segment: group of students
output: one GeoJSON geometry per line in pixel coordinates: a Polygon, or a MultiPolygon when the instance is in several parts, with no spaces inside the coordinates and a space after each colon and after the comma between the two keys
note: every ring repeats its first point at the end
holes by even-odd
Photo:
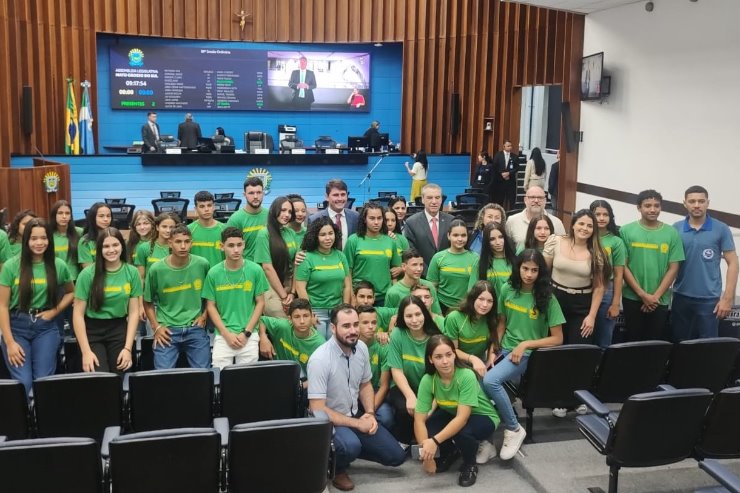
{"type": "MultiPolygon", "coordinates": [[[[512,459],[526,436],[502,384],[523,375],[533,349],[568,343],[610,344],[615,318],[624,304],[629,339],[666,338],[657,328],[684,252],[679,230],[657,221],[662,197],[652,189],[638,194],[641,219],[618,230],[610,204],[600,199],[573,215],[568,235],[559,235],[560,221],[537,208],[539,186],[527,190],[527,210],[508,219],[503,209],[493,203],[482,208],[470,238],[465,222],[454,218],[447,229],[448,246],[427,260],[404,235],[406,207],[404,201],[387,208],[370,201],[359,211],[325,212],[308,216],[305,200],[298,195],[276,197],[268,209],[263,208],[264,186],[258,177],[244,181],[245,205],[223,224],[213,219],[214,197],[207,191],[194,195],[196,220],[186,226],[176,214],[136,211],[127,240],[111,223],[111,209],[99,202],[89,208],[84,229],[75,228],[70,205],[63,200],[53,205],[48,221],[22,210],[10,225],[9,238],[0,232],[0,324],[3,355],[12,375],[30,390],[33,379],[54,373],[65,320],[70,321],[81,350],[83,371],[128,371],[138,331],[153,334],[155,368],[173,368],[182,352],[192,367],[217,367],[272,358],[298,361],[311,400],[311,355],[328,340],[338,340],[336,307],[350,305],[357,314],[357,338],[367,350],[370,375],[374,427],[355,419],[361,434],[381,426],[401,444],[418,443],[423,466],[429,472],[446,470],[461,452],[463,461],[458,483],[466,487],[476,482],[477,466],[497,455],[490,436],[500,423],[505,429],[500,458],[512,459]]],[[[735,248],[717,219],[710,221],[722,241],[717,257],[707,258],[707,245],[693,247],[707,261],[731,260],[735,248]]],[[[327,200],[348,194],[345,182],[333,180],[327,184],[327,200]]],[[[687,205],[708,194],[702,187],[691,187],[686,194],[687,205]]],[[[737,269],[736,255],[727,291],[734,291],[737,269]]],[[[428,191],[442,192],[436,184],[421,189],[424,205],[428,191]]],[[[566,409],[555,409],[555,416],[565,416],[566,409]]]]}

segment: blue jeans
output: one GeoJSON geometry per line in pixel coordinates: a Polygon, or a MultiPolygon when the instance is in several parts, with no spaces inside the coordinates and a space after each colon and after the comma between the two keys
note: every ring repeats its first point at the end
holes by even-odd
{"type": "Polygon", "coordinates": [[[608,310],[612,303],[614,293],[613,290],[613,285],[610,281],[609,287],[605,290],[597,315],[594,330],[594,343],[602,348],[605,348],[612,344],[613,332],[615,326],[616,320],[608,318],[607,314],[608,310]]]}
{"type": "Polygon", "coordinates": [[[383,402],[380,407],[376,409],[376,418],[379,424],[380,424],[388,430],[392,430],[395,421],[394,416],[394,411],[392,406],[387,402],[383,402]]]}
{"type": "Polygon", "coordinates": [[[523,375],[527,368],[529,355],[522,356],[519,364],[514,364],[508,357],[510,350],[503,350],[504,358],[497,364],[487,372],[483,379],[482,387],[487,395],[494,403],[505,428],[511,431],[516,431],[519,427],[517,417],[509,397],[503,386],[504,382],[517,379],[523,375]]]}
{"type": "Polygon", "coordinates": [[[208,334],[204,328],[197,326],[189,327],[169,327],[171,334],[171,338],[170,345],[163,347],[159,345],[153,349],[155,369],[167,369],[175,367],[180,353],[185,351],[190,367],[195,368],[209,368],[211,363],[210,340],[208,334]]]}
{"type": "Polygon", "coordinates": [[[343,473],[352,461],[359,458],[379,463],[383,465],[396,467],[402,464],[406,457],[406,453],[392,435],[383,425],[379,424],[376,433],[372,435],[361,432],[353,428],[340,426],[334,428],[334,435],[333,439],[336,451],[336,473],[343,473]]]}
{"type": "Polygon", "coordinates": [[[689,297],[674,292],[671,309],[670,320],[672,342],[677,343],[684,340],[714,337],[718,336],[719,319],[713,311],[719,300],[718,298],[705,299],[689,297]]]}
{"type": "Polygon", "coordinates": [[[326,340],[330,339],[332,337],[332,333],[330,327],[330,309],[318,308],[314,308],[313,311],[318,321],[316,328],[319,333],[323,335],[326,340]]]}
{"type": "Polygon", "coordinates": [[[25,359],[23,365],[19,367],[12,366],[8,359],[6,341],[2,341],[2,349],[6,364],[12,378],[21,382],[25,387],[27,393],[31,392],[33,380],[54,374],[57,366],[57,356],[61,341],[57,320],[47,321],[29,314],[17,311],[11,311],[10,316],[11,332],[15,342],[19,344],[25,353],[25,359]]]}

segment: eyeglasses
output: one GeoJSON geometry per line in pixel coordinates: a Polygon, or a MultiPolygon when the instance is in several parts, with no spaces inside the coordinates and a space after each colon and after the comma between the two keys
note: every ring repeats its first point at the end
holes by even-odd
{"type": "Polygon", "coordinates": [[[526,195],[525,198],[536,201],[542,201],[546,199],[546,197],[544,196],[530,196],[526,195]]]}

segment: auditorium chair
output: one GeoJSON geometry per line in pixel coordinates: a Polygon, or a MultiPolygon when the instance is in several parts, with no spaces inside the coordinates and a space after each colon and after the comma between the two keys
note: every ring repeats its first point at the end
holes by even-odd
{"type": "Polygon", "coordinates": [[[180,198],[181,196],[181,192],[179,191],[160,191],[160,198],[180,198]]]}
{"type": "Polygon", "coordinates": [[[122,394],[121,377],[113,373],[96,372],[55,375],[33,380],[34,411],[36,420],[37,437],[89,437],[101,443],[106,428],[110,426],[122,426],[122,394]]]}
{"type": "Polygon", "coordinates": [[[125,204],[127,199],[125,198],[104,198],[104,203],[107,205],[121,205],[125,204]]]}
{"type": "Polygon", "coordinates": [[[18,440],[30,437],[31,423],[31,417],[29,410],[27,397],[24,385],[19,381],[7,379],[0,379],[0,436],[6,436],[8,440],[18,440]]]}
{"type": "Polygon", "coordinates": [[[694,454],[697,459],[701,460],[705,458],[718,459],[735,459],[740,458],[740,385],[724,389],[716,393],[706,413],[705,419],[700,438],[696,445],[694,454]]]}
{"type": "Polygon", "coordinates": [[[731,380],[740,351],[740,340],[734,338],[718,337],[683,341],[675,345],[670,360],[666,383],[676,388],[706,388],[713,392],[717,392],[726,386],[731,380]]]}
{"type": "Polygon", "coordinates": [[[238,425],[232,428],[229,435],[228,462],[229,492],[234,493],[263,492],[286,492],[319,493],[324,491],[327,485],[327,479],[332,476],[331,445],[333,427],[330,421],[324,418],[311,417],[303,418],[263,421],[238,425]]]}
{"type": "Polygon", "coordinates": [[[300,149],[304,147],[303,141],[295,137],[295,135],[286,135],[284,139],[280,140],[279,144],[280,152],[283,154],[290,154],[293,149],[300,149]]]}
{"type": "Polygon", "coordinates": [[[241,199],[235,198],[221,198],[214,200],[214,218],[218,220],[226,220],[235,212],[239,210],[241,202],[241,199]]]}
{"type": "Polygon", "coordinates": [[[224,199],[233,199],[234,197],[234,193],[232,192],[227,192],[225,193],[214,193],[214,198],[215,200],[224,199]]]}
{"type": "Polygon", "coordinates": [[[623,402],[632,395],[640,393],[655,391],[662,382],[665,374],[667,362],[673,348],[672,344],[665,341],[638,341],[611,345],[605,349],[597,372],[592,392],[601,402],[616,403],[623,402]]]}
{"type": "Polygon", "coordinates": [[[722,488],[704,488],[696,491],[695,493],[740,493],[740,478],[724,465],[714,460],[707,460],[699,462],[699,467],[706,472],[713,478],[722,485],[722,488]]]}
{"type": "Polygon", "coordinates": [[[187,222],[187,210],[190,200],[186,198],[160,198],[151,200],[154,211],[154,215],[157,216],[161,213],[165,212],[169,212],[177,214],[183,222],[187,222]]]}
{"type": "Polygon", "coordinates": [[[119,204],[117,205],[109,205],[111,212],[112,220],[111,225],[120,230],[129,229],[136,206],[134,205],[119,204]]]}
{"type": "Polygon", "coordinates": [[[386,197],[390,198],[394,198],[398,196],[398,193],[395,191],[379,191],[377,195],[379,198],[386,197]]]}
{"type": "Polygon", "coordinates": [[[330,136],[321,136],[315,140],[314,145],[317,153],[324,153],[326,149],[331,149],[337,147],[337,142],[330,136]]]}
{"type": "Polygon", "coordinates": [[[468,229],[469,233],[473,230],[479,213],[479,209],[463,209],[459,210],[449,211],[449,213],[455,217],[464,221],[468,229]]]}
{"type": "MultiPolygon", "coordinates": [[[[116,429],[109,429],[102,447],[102,455],[105,465],[106,491],[110,491],[107,486],[112,485],[112,493],[137,493],[144,491],[163,493],[188,492],[217,493],[221,490],[222,436],[215,428],[182,428],[151,431],[119,436],[116,429]]],[[[251,469],[250,465],[244,464],[245,469],[251,469]]]]}
{"type": "Polygon", "coordinates": [[[573,344],[536,349],[530,354],[527,368],[518,387],[511,382],[506,382],[506,387],[519,397],[527,415],[526,423],[527,441],[533,441],[533,413],[535,408],[574,408],[580,403],[573,393],[578,390],[590,389],[602,354],[600,347],[584,344],[573,344]]]}
{"type": "Polygon", "coordinates": [[[214,386],[215,372],[207,369],[184,368],[135,372],[126,374],[124,380],[124,400],[127,405],[130,430],[136,432],[175,428],[194,427],[212,427],[214,412],[214,386]]]}
{"type": "Polygon", "coordinates": [[[377,197],[369,199],[368,202],[372,202],[381,206],[385,208],[389,208],[389,202],[395,197],[387,196],[379,196],[381,197],[377,197]]]}
{"type": "Polygon", "coordinates": [[[257,149],[266,149],[271,152],[274,146],[272,140],[272,136],[266,133],[257,131],[249,131],[244,134],[245,145],[245,149],[248,154],[254,154],[257,149]]]}
{"type": "Polygon", "coordinates": [[[43,438],[0,442],[0,474],[2,491],[7,492],[42,493],[53,492],[102,493],[102,479],[100,446],[92,438],[67,438],[43,438]]]}
{"type": "Polygon", "coordinates": [[[477,211],[489,202],[488,195],[481,193],[464,193],[456,196],[454,207],[456,209],[473,209],[477,211]]]}
{"type": "Polygon", "coordinates": [[[220,402],[220,416],[228,418],[229,426],[271,419],[282,419],[302,417],[305,413],[305,409],[299,409],[302,388],[300,380],[301,369],[298,363],[293,361],[260,361],[255,363],[230,365],[221,369],[219,390],[220,402]]]}
{"type": "Polygon", "coordinates": [[[700,435],[703,418],[712,398],[712,393],[706,389],[675,389],[633,395],[626,400],[619,413],[613,412],[592,394],[584,390],[576,391],[576,396],[594,413],[575,417],[578,429],[597,451],[606,457],[606,463],[609,467],[609,493],[617,493],[619,469],[623,467],[652,467],[679,462],[691,456],[693,448],[700,435]]]}

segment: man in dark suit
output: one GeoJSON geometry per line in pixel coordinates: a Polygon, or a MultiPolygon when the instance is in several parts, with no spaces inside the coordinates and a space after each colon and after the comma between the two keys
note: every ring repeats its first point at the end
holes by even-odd
{"type": "Polygon", "coordinates": [[[292,105],[297,109],[310,110],[311,106],[314,101],[313,89],[317,87],[315,75],[313,71],[307,69],[307,61],[306,57],[300,57],[300,69],[292,71],[289,82],[289,86],[293,91],[292,105]]]}
{"type": "Polygon", "coordinates": [[[147,123],[144,124],[141,129],[141,134],[143,142],[142,152],[157,152],[160,135],[159,126],[156,122],[157,118],[157,113],[151,110],[147,115],[147,123]]]}
{"type": "Polygon", "coordinates": [[[342,233],[342,237],[341,248],[343,249],[347,239],[350,235],[356,232],[358,223],[359,215],[356,211],[345,208],[348,198],[348,189],[345,181],[334,179],[328,182],[325,187],[326,197],[328,204],[327,208],[313,214],[309,218],[309,223],[313,222],[321,217],[329,217],[334,224],[336,224],[342,233]]]}
{"type": "Polygon", "coordinates": [[[406,219],[404,234],[408,240],[410,248],[416,249],[422,256],[424,260],[424,275],[433,256],[439,251],[449,248],[448,233],[451,221],[455,218],[449,214],[441,212],[442,202],[442,191],[440,185],[429,183],[422,188],[422,201],[424,205],[424,211],[416,213],[406,219]]]}
{"type": "Polygon", "coordinates": [[[494,202],[510,210],[514,208],[516,199],[516,173],[518,166],[518,156],[512,150],[512,144],[510,140],[505,140],[503,149],[497,152],[493,159],[493,177],[489,194],[494,202]]]}
{"type": "Polygon", "coordinates": [[[194,149],[198,146],[198,141],[202,136],[200,125],[193,121],[193,117],[191,113],[187,113],[185,116],[185,121],[179,124],[178,129],[178,139],[180,142],[180,146],[189,149],[194,149]]]}

